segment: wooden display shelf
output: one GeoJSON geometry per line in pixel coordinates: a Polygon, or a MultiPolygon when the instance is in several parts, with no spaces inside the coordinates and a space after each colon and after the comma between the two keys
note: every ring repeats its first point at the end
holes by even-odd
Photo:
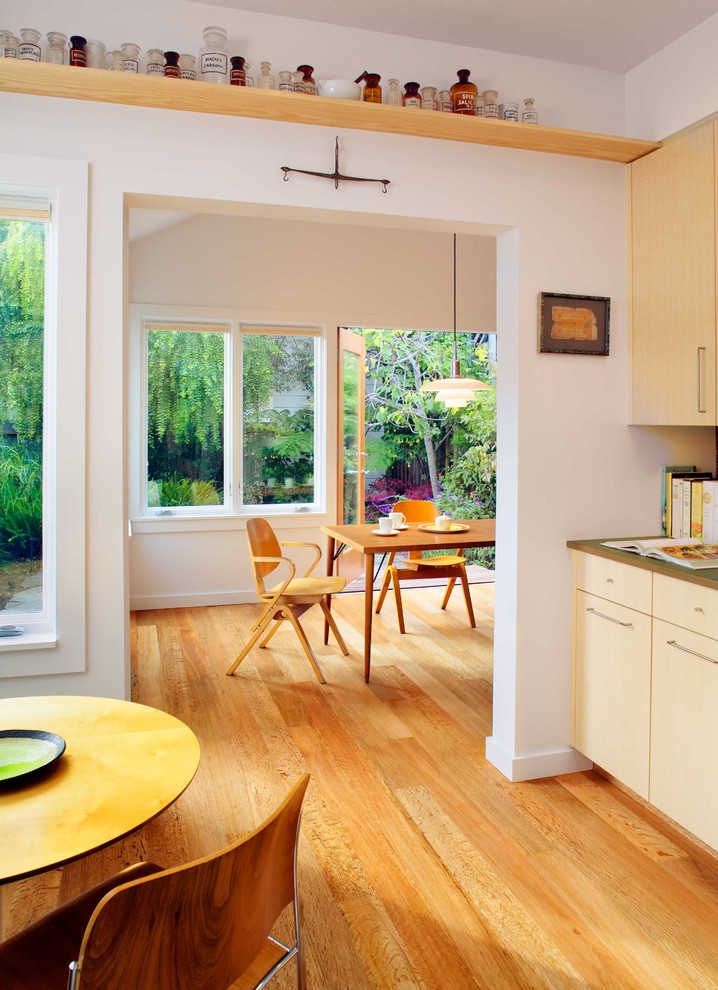
{"type": "Polygon", "coordinates": [[[615,136],[510,122],[479,119],[440,113],[415,112],[404,108],[241,87],[235,87],[48,64],[2,59],[0,63],[0,91],[164,109],[216,114],[382,132],[543,152],[628,164],[659,148],[659,143],[615,136]]]}

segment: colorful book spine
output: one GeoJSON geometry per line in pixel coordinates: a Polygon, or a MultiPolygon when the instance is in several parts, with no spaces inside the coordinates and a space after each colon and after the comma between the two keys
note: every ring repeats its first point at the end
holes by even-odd
{"type": "Polygon", "coordinates": [[[704,481],[703,490],[702,533],[702,540],[706,543],[715,543],[718,538],[718,520],[715,515],[718,511],[718,481],[714,480],[704,481]]]}
{"type": "Polygon", "coordinates": [[[662,499],[661,508],[662,530],[663,535],[672,536],[672,482],[674,475],[691,473],[696,471],[696,465],[667,465],[662,468],[662,499]]]}
{"type": "Polygon", "coordinates": [[[702,540],[702,525],[703,513],[702,509],[704,484],[704,480],[694,480],[690,482],[691,494],[690,529],[690,537],[702,540]]]}

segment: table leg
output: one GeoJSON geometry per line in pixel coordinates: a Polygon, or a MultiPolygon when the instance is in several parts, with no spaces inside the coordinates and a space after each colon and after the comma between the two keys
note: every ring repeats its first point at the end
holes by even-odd
{"type": "MultiPolygon", "coordinates": [[[[333,576],[334,566],[335,538],[331,536],[328,537],[327,553],[326,572],[329,577],[333,576]]],[[[329,623],[325,617],[324,624],[324,645],[328,645],[329,635],[329,623]]],[[[327,608],[331,609],[331,595],[326,595],[327,608]]]]}
{"type": "Polygon", "coordinates": [[[365,613],[364,636],[364,678],[366,683],[369,683],[370,676],[371,654],[371,638],[373,611],[374,560],[374,554],[366,551],[365,556],[365,613]]]}

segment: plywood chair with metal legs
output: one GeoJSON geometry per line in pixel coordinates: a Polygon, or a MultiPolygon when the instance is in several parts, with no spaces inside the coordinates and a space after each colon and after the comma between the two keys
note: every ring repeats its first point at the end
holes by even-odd
{"type": "Polygon", "coordinates": [[[310,775],[304,774],[279,807],[261,826],[223,850],[182,866],[165,870],[148,863],[131,868],[133,879],[125,871],[0,944],[0,984],[4,990],[203,990],[227,990],[242,976],[259,990],[290,960],[296,959],[298,987],[303,990],[305,983],[296,864],[301,808],[310,775]],[[287,945],[271,935],[280,914],[290,904],[293,909],[294,945],[287,945]]]}
{"type": "Polygon", "coordinates": [[[346,579],[337,576],[313,577],[312,572],[321,557],[321,548],[315,544],[300,542],[279,542],[269,522],[262,518],[252,518],[246,521],[251,565],[258,597],[265,607],[254,627],[252,636],[226,673],[231,676],[257,642],[260,648],[265,648],[285,619],[292,625],[319,681],[325,684],[325,679],[309,642],[299,620],[300,614],[318,603],[344,655],[349,652],[327,604],[327,597],[340,592],[346,586],[346,579]],[[282,553],[281,547],[302,547],[314,549],[315,558],[303,576],[296,578],[296,564],[282,553]],[[265,579],[282,565],[287,569],[282,581],[269,589],[265,584],[265,579]]]}
{"type": "MultiPolygon", "coordinates": [[[[465,565],[465,558],[457,554],[444,554],[431,558],[424,558],[421,551],[409,551],[407,560],[403,561],[401,566],[394,565],[395,553],[391,553],[388,560],[375,612],[380,613],[391,583],[395,598],[400,632],[405,634],[405,625],[400,585],[402,581],[415,581],[421,579],[447,578],[448,582],[441,609],[446,609],[456,582],[460,580],[463,590],[470,627],[475,628],[476,624],[465,565]]],[[[394,505],[394,511],[403,513],[408,524],[432,523],[439,516],[439,511],[433,502],[421,500],[408,500],[394,505]]]]}

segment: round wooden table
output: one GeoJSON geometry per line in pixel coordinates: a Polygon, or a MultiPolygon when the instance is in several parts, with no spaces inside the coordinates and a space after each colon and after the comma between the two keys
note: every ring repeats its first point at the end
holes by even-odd
{"type": "Polygon", "coordinates": [[[14,881],[67,862],[121,838],[161,812],[181,794],[193,778],[199,762],[199,744],[193,732],[185,724],[165,712],[135,703],[103,698],[66,696],[0,699],[0,729],[34,729],[54,732],[66,739],[66,752],[42,777],[0,785],[0,882],[14,881]]]}

